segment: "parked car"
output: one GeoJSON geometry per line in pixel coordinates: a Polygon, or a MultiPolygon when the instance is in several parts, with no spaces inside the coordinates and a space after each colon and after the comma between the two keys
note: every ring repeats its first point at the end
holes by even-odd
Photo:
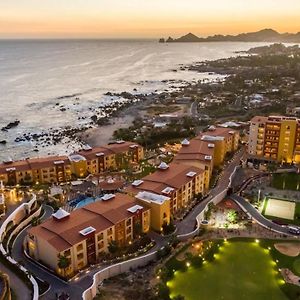
{"type": "Polygon", "coordinates": [[[288,226],[289,233],[296,235],[300,235],[300,229],[298,227],[292,226],[288,226]]]}

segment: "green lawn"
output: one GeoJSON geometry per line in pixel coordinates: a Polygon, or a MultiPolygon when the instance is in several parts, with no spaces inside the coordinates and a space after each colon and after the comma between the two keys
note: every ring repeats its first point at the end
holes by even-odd
{"type": "Polygon", "coordinates": [[[300,174],[294,173],[284,173],[280,174],[273,174],[272,177],[272,187],[283,190],[283,189],[290,190],[299,190],[298,186],[300,183],[300,174]]]}
{"type": "MultiPolygon", "coordinates": [[[[166,283],[170,290],[170,294],[171,298],[177,295],[183,295],[186,300],[208,300],[212,299],[217,300],[252,300],[269,299],[276,300],[297,299],[288,297],[284,291],[286,285],[278,271],[278,267],[272,257],[269,250],[265,249],[258,243],[251,241],[238,240],[224,243],[216,254],[213,261],[204,263],[201,267],[190,267],[185,271],[176,271],[173,279],[166,283]]],[[[296,286],[297,290],[293,290],[292,297],[294,297],[300,290],[296,286]]]]}

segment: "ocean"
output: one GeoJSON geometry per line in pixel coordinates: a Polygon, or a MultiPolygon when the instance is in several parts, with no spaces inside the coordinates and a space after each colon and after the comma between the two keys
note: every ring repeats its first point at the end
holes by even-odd
{"type": "Polygon", "coordinates": [[[120,92],[125,91],[137,94],[168,90],[175,85],[179,86],[186,82],[190,82],[209,77],[209,74],[202,74],[189,71],[173,71],[181,66],[195,62],[225,58],[237,55],[235,51],[243,51],[260,44],[257,43],[215,43],[161,44],[153,40],[0,40],[0,128],[15,120],[20,120],[20,125],[7,131],[0,131],[0,140],[6,140],[8,144],[0,145],[0,160],[10,158],[15,159],[39,156],[49,154],[61,154],[71,152],[78,146],[74,142],[67,139],[60,143],[43,147],[38,154],[34,151],[36,145],[31,141],[16,142],[15,138],[27,133],[39,133],[71,126],[82,126],[86,124],[96,108],[117,99],[103,95],[108,92],[120,92]],[[83,120],[82,116],[88,117],[83,120]]]}

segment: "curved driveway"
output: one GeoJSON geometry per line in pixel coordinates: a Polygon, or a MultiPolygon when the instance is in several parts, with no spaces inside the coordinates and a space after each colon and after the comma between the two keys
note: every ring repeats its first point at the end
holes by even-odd
{"type": "Polygon", "coordinates": [[[194,207],[192,211],[185,218],[185,219],[177,223],[176,224],[178,229],[177,234],[179,235],[183,235],[187,234],[191,232],[195,229],[196,221],[197,216],[201,213],[212,199],[222,192],[225,191],[230,183],[230,178],[234,171],[236,167],[240,165],[241,160],[246,153],[243,147],[234,157],[232,161],[228,163],[223,172],[216,186],[209,192],[209,196],[200,203],[194,207]]]}
{"type": "Polygon", "coordinates": [[[273,222],[266,218],[254,207],[246,200],[244,198],[237,195],[231,195],[230,198],[231,199],[235,202],[249,215],[262,226],[276,232],[287,235],[291,235],[288,230],[287,226],[282,226],[273,222]]]}

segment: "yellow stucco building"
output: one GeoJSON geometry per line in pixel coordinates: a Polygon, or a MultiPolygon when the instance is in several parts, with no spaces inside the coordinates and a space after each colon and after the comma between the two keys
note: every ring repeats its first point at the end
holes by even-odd
{"type": "Polygon", "coordinates": [[[259,157],[279,162],[280,163],[300,163],[300,120],[294,117],[276,116],[263,117],[257,116],[251,120],[249,135],[249,140],[248,151],[250,155],[259,158],[259,157]]]}

